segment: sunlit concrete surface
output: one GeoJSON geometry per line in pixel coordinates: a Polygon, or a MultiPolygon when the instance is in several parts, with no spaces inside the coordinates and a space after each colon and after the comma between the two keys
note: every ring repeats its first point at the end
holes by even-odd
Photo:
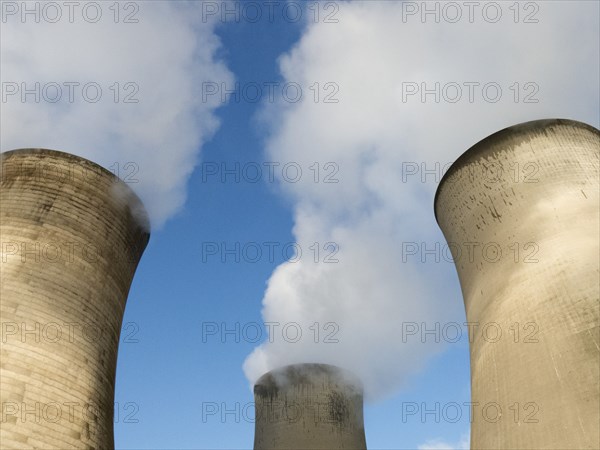
{"type": "Polygon", "coordinates": [[[122,319],[129,288],[139,260],[149,239],[149,228],[143,205],[129,188],[108,171],[87,160],[65,153],[40,149],[23,149],[2,154],[0,209],[1,257],[0,261],[2,341],[0,374],[2,413],[0,440],[2,449],[44,448],[49,449],[108,449],[114,447],[113,428],[113,411],[116,361],[122,319]]]}
{"type": "Polygon", "coordinates": [[[479,449],[600,449],[599,268],[599,168],[600,134],[594,127],[568,120],[541,120],[510,127],[479,142],[456,161],[441,181],[436,197],[435,210],[438,222],[452,251],[462,290],[467,317],[472,331],[471,355],[472,399],[475,403],[471,433],[471,448],[479,449]]]}

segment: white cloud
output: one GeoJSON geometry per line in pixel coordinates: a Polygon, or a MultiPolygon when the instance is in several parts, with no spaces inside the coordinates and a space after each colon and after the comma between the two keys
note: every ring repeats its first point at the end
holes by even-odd
{"type": "Polygon", "coordinates": [[[294,344],[279,337],[256,348],[243,364],[250,383],[265,372],[283,364],[315,361],[337,364],[351,370],[363,379],[369,399],[392,393],[436,352],[440,346],[423,344],[417,339],[401,342],[401,322],[446,322],[454,319],[462,308],[459,295],[451,296],[443,282],[456,276],[452,264],[401,263],[402,243],[441,240],[433,215],[434,175],[428,175],[424,184],[417,174],[402,180],[406,163],[426,163],[429,170],[452,161],[477,141],[500,129],[524,121],[550,117],[571,118],[598,125],[599,71],[598,4],[593,2],[542,2],[533,16],[539,23],[521,23],[528,11],[521,10],[520,23],[515,23],[508,3],[502,3],[503,19],[491,24],[479,13],[470,24],[466,15],[459,23],[435,22],[431,15],[425,24],[417,16],[403,20],[407,2],[341,2],[337,23],[309,23],[298,44],[279,59],[281,71],[286,81],[302,81],[306,91],[301,103],[279,104],[263,113],[271,131],[266,147],[268,159],[281,162],[294,161],[307,168],[314,162],[338,164],[337,184],[315,183],[311,175],[295,183],[281,182],[282,189],[295,205],[294,237],[304,251],[314,243],[336,242],[340,249],[337,264],[311,263],[312,254],[298,263],[284,263],[272,273],[263,301],[265,322],[298,322],[310,336],[294,344]],[[335,322],[339,327],[337,344],[314,343],[308,327],[313,323],[335,322]],[[315,102],[308,86],[332,81],[339,86],[338,103],[315,102]],[[410,82],[432,88],[440,82],[440,102],[429,94],[423,104],[416,95],[403,97],[410,82]],[[491,82],[487,99],[494,96],[493,86],[501,86],[502,94],[496,103],[483,99],[482,86],[491,82]],[[456,96],[448,83],[456,83],[463,88],[463,99],[453,104],[443,99],[456,96]],[[471,103],[467,83],[479,83],[471,103]],[[531,95],[538,103],[523,103],[524,95],[531,95]]]}
{"type": "Polygon", "coordinates": [[[214,113],[221,99],[203,99],[201,94],[202,81],[220,81],[231,83],[232,75],[216,55],[220,43],[214,32],[215,23],[200,19],[200,2],[158,2],[140,2],[120,3],[119,18],[115,21],[115,3],[101,2],[101,19],[92,24],[96,12],[90,8],[84,17],[81,3],[73,12],[71,24],[68,6],[58,1],[62,16],[55,24],[56,10],[47,9],[25,16],[25,24],[20,17],[21,9],[34,10],[44,2],[5,2],[18,5],[18,14],[3,16],[1,54],[3,94],[1,125],[2,129],[1,147],[3,151],[26,147],[39,147],[61,150],[88,158],[131,180],[140,180],[130,184],[143,199],[154,226],[160,226],[184,205],[186,183],[198,159],[201,145],[217,130],[218,121],[214,113]],[[35,89],[35,83],[39,83],[40,98],[37,102],[33,94],[27,95],[26,102],[21,102],[22,82],[27,89],[35,89]],[[96,103],[90,101],[96,97],[95,85],[88,85],[87,99],[81,91],[85,83],[97,83],[103,93],[96,103]],[[73,87],[73,101],[69,102],[69,82],[80,83],[73,87]],[[19,90],[14,96],[8,93],[16,84],[19,90]],[[126,103],[127,95],[139,103],[126,103]],[[57,83],[62,91],[60,95],[52,83],[57,83]],[[126,19],[136,19],[138,23],[125,23],[126,19]]]}
{"type": "Polygon", "coordinates": [[[449,443],[445,441],[438,439],[433,439],[426,442],[425,444],[419,445],[418,450],[468,450],[470,447],[470,441],[469,434],[465,434],[467,435],[463,435],[459,441],[455,443],[449,443]]]}

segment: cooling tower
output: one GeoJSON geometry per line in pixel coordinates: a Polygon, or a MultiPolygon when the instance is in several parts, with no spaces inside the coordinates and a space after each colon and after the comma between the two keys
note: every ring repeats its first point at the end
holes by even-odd
{"type": "Polygon", "coordinates": [[[0,440],[3,449],[43,448],[66,449],[114,449],[113,426],[115,375],[120,330],[127,296],[135,269],[149,239],[148,223],[142,204],[129,188],[108,171],[87,160],[66,153],[41,149],[22,149],[1,154],[1,192],[0,201],[2,350],[0,371],[2,412],[0,440]]]}
{"type": "Polygon", "coordinates": [[[436,217],[452,252],[462,291],[470,335],[472,411],[471,449],[600,449],[599,342],[599,169],[600,131],[583,123],[557,119],[530,122],[507,128],[488,137],[469,149],[451,166],[438,187],[435,203],[436,217]]]}
{"type": "Polygon", "coordinates": [[[256,382],[254,392],[256,409],[254,449],[301,449],[305,450],[320,449],[366,449],[366,444],[364,428],[362,387],[358,379],[348,372],[337,367],[323,364],[298,364],[283,367],[267,373],[256,382]]]}

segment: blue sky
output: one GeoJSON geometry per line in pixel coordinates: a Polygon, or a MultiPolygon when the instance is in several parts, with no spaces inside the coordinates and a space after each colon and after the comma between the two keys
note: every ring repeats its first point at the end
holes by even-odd
{"type": "MultiPolygon", "coordinates": [[[[122,448],[252,448],[254,433],[253,396],[240,365],[257,344],[244,341],[244,337],[254,340],[254,328],[241,329],[248,324],[262,324],[261,301],[267,280],[275,268],[284,261],[282,246],[294,242],[292,213],[289,203],[268,178],[263,147],[265,137],[259,117],[263,104],[231,100],[217,112],[223,123],[212,140],[203,147],[203,162],[190,178],[186,208],[153,236],[136,275],[128,303],[124,323],[133,322],[139,325],[139,343],[125,343],[120,347],[116,401],[139,403],[138,423],[115,423],[116,445],[122,448]],[[241,254],[239,264],[231,254],[222,262],[221,255],[203,255],[202,245],[214,242],[232,248],[258,242],[266,254],[256,263],[241,254]],[[259,163],[264,171],[261,182],[253,183],[254,173],[236,183],[234,173],[222,181],[221,164],[231,170],[248,163],[259,163]],[[202,323],[219,324],[233,331],[239,323],[239,331],[224,336],[203,336],[202,323]],[[264,242],[280,242],[271,261],[264,242]],[[219,166],[219,173],[211,175],[214,162],[219,166]]],[[[468,346],[464,343],[451,346],[448,352],[435,359],[425,373],[414,378],[403,392],[365,408],[365,425],[369,448],[414,448],[434,438],[458,443],[468,431],[468,420],[449,423],[430,415],[425,423],[411,415],[402,422],[402,402],[424,402],[434,409],[436,402],[469,402],[468,346]]],[[[221,25],[217,31],[222,40],[224,57],[239,83],[282,82],[276,59],[300,37],[301,24],[279,21],[272,24],[229,23],[221,25]]],[[[453,276],[445,282],[460,314],[459,288],[453,276]]],[[[122,407],[124,415],[134,412],[134,406],[122,407]]]]}
{"type": "Polygon", "coordinates": [[[545,117],[568,117],[598,126],[598,4],[594,2],[534,2],[511,9],[512,2],[499,2],[500,20],[484,1],[470,20],[465,8],[460,19],[442,3],[430,2],[439,17],[416,10],[422,2],[280,2],[269,21],[267,3],[253,3],[263,16],[254,23],[240,2],[134,2],[136,25],[108,20],[95,24],[77,17],[73,23],[26,22],[7,15],[2,34],[3,79],[28,82],[97,81],[107,92],[114,81],[136,83],[138,104],[109,101],[35,102],[12,95],[2,100],[2,150],[23,147],[48,147],[79,154],[108,167],[133,162],[139,170],[131,187],[142,196],[153,222],[152,237],[135,276],[127,304],[119,352],[116,391],[115,443],[118,448],[252,449],[254,429],[250,380],[270,369],[291,362],[331,362],[357,372],[366,384],[365,427],[369,449],[465,448],[469,441],[469,357],[465,326],[460,339],[453,343],[452,324],[465,322],[461,293],[453,263],[444,258],[444,240],[433,217],[433,196],[443,167],[479,140],[505,126],[545,117]],[[299,323],[305,339],[292,344],[277,331],[270,346],[264,322],[299,323]],[[277,88],[271,102],[265,85],[302,87],[302,98],[294,103],[277,88]],[[239,84],[239,101],[232,95],[221,101],[222,86],[235,90],[239,84]],[[311,323],[319,322],[319,343],[311,346],[311,323]],[[303,251],[301,262],[285,264],[295,247],[303,251]],[[220,16],[224,8],[240,9],[240,19],[220,16]],[[325,333],[337,327],[337,343],[324,342],[325,333]],[[289,17],[299,6],[304,9],[301,21],[289,17]],[[255,85],[263,87],[257,102],[251,101],[255,85]],[[262,339],[253,339],[257,324],[261,326],[262,339]],[[253,182],[256,166],[262,169],[260,180],[253,182]],[[337,262],[325,263],[335,248],[337,262]],[[417,334],[409,334],[409,324],[418,324],[417,334]],[[34,49],[21,58],[22,45],[34,49]],[[499,85],[502,98],[490,99],[499,85]],[[74,43],[73,33],[88,37],[74,43]],[[292,183],[297,166],[303,174],[292,183]],[[274,167],[274,180],[269,179],[268,167],[274,167]],[[476,84],[471,102],[467,90],[476,84]],[[455,102],[457,85],[463,96],[455,102]]]}

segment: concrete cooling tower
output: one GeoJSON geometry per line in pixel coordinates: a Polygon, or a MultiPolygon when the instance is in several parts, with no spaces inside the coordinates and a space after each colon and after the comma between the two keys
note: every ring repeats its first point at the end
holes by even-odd
{"type": "Polygon", "coordinates": [[[559,119],[528,122],[499,131],[473,146],[451,166],[438,187],[435,203],[436,217],[451,250],[461,286],[470,334],[472,412],[471,449],[600,449],[599,268],[599,171],[600,131],[583,123],[559,119]]]}
{"type": "Polygon", "coordinates": [[[254,392],[256,409],[254,449],[301,449],[305,450],[318,449],[366,449],[366,443],[363,418],[363,396],[361,382],[350,373],[337,367],[323,364],[298,364],[283,367],[267,373],[256,382],[254,392]]]}
{"type": "Polygon", "coordinates": [[[22,149],[1,154],[0,232],[1,244],[1,277],[0,304],[2,320],[2,343],[0,373],[2,416],[0,439],[2,449],[46,448],[61,449],[114,449],[113,426],[115,375],[120,330],[127,296],[135,270],[149,238],[148,222],[141,202],[125,184],[108,171],[87,160],[65,153],[41,149],[22,149]]]}

